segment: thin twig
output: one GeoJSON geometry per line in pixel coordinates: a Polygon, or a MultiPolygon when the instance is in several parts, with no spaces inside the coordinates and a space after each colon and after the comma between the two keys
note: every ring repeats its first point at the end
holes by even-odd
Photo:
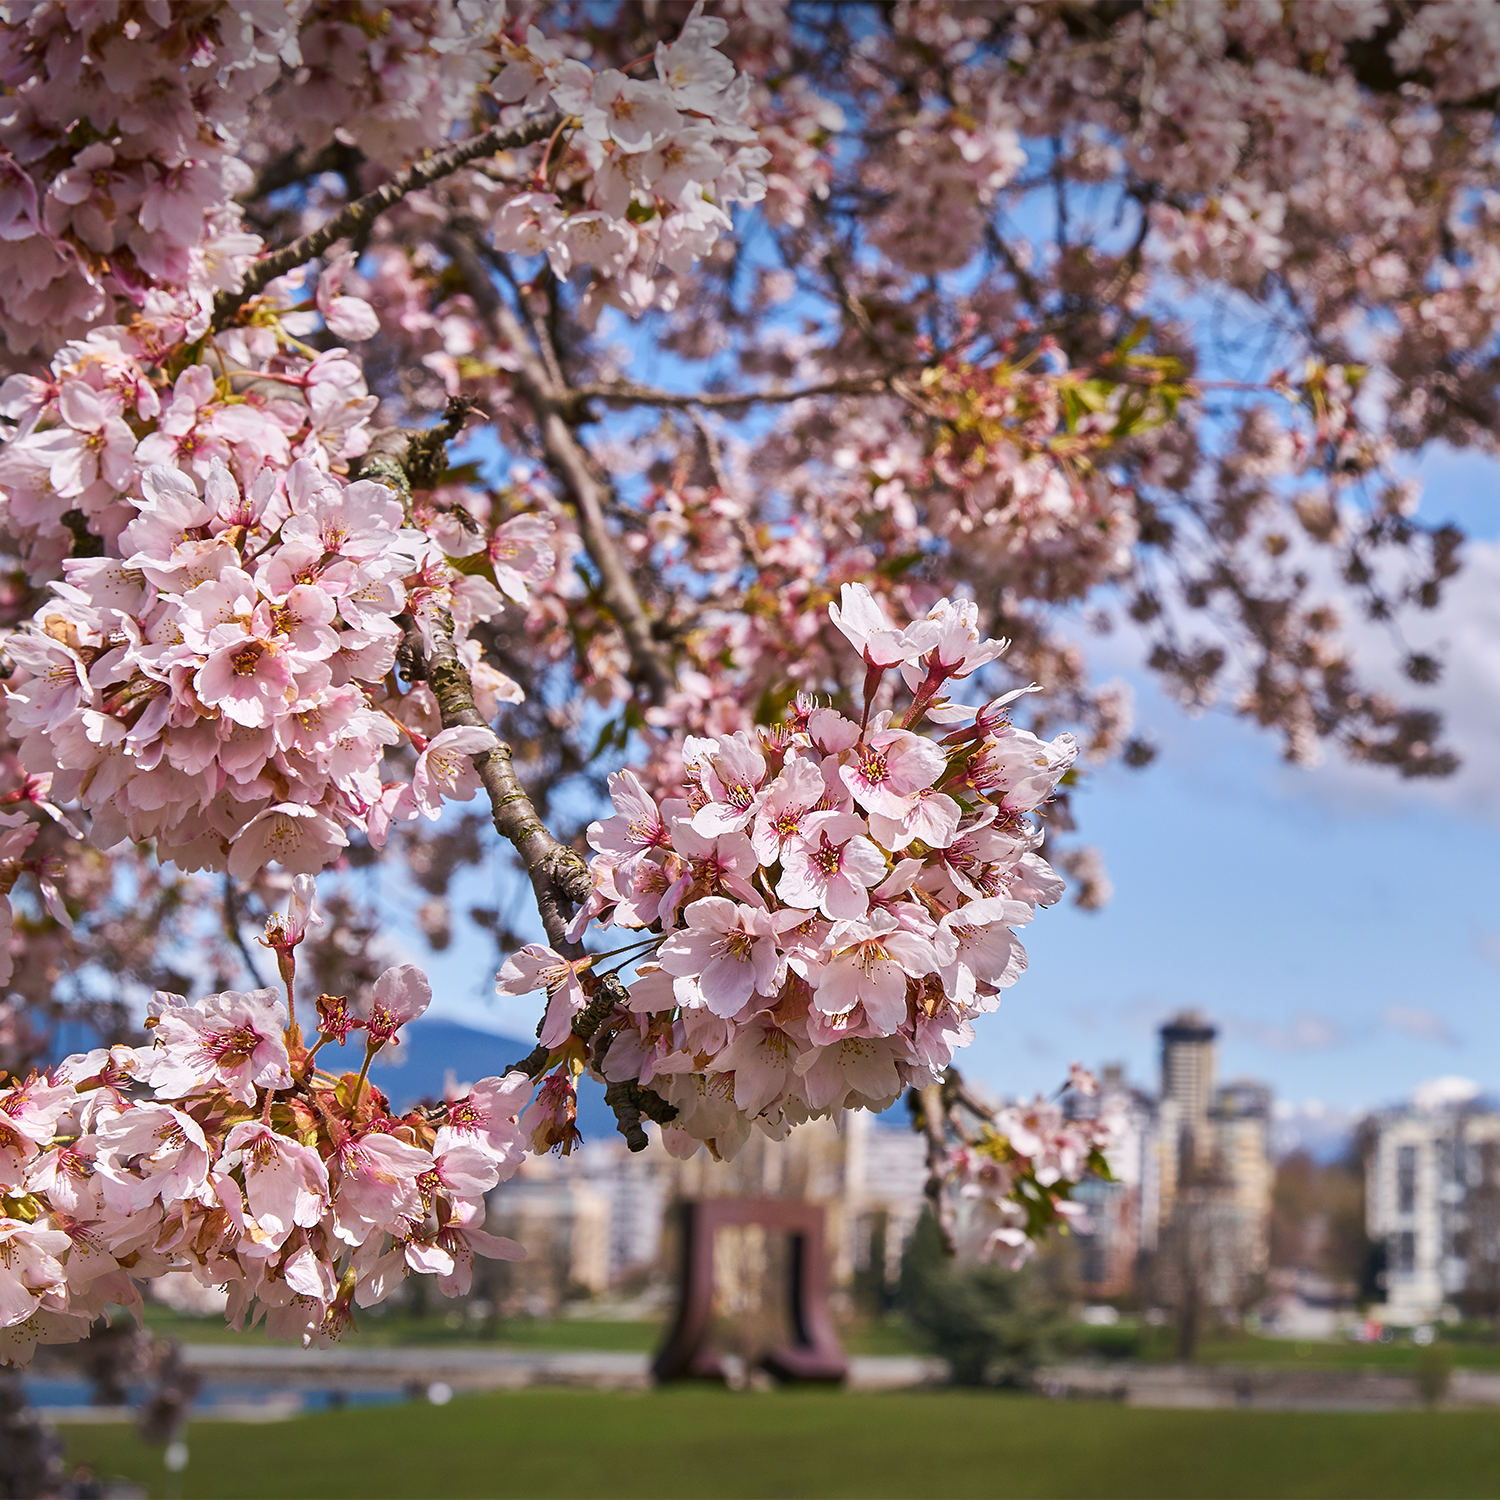
{"type": "Polygon", "coordinates": [[[253,952],[245,941],[240,925],[236,894],[232,877],[226,872],[223,885],[223,905],[225,924],[253,982],[255,989],[268,988],[256,964],[253,952]]]}
{"type": "Polygon", "coordinates": [[[468,290],[496,343],[509,349],[517,362],[511,378],[536,417],[544,457],[574,507],[581,539],[599,574],[601,598],[624,638],[636,675],[660,704],[674,688],[674,673],[652,632],[651,621],[606,520],[606,488],[571,423],[577,420],[578,396],[571,388],[556,383],[550,370],[559,366],[545,326],[539,319],[535,330],[540,347],[532,343],[516,314],[495,287],[475,247],[465,235],[454,232],[442,238],[463,277],[468,290]]]}
{"type": "Polygon", "coordinates": [[[380,214],[412,192],[425,187],[480,158],[530,145],[550,135],[560,122],[560,116],[554,112],[513,127],[496,126],[404,169],[378,188],[347,205],[319,228],[254,263],[246,274],[240,291],[217,294],[212,327],[215,332],[228,324],[248,299],[256,295],[271,281],[319,255],[337,241],[365,229],[380,214]]]}
{"type": "Polygon", "coordinates": [[[623,382],[611,382],[581,385],[571,388],[575,397],[672,408],[730,409],[758,404],[783,404],[826,395],[861,395],[890,393],[893,374],[837,379],[809,386],[777,390],[682,393],[623,382]]]}
{"type": "Polygon", "coordinates": [[[934,1084],[910,1091],[909,1100],[913,1115],[913,1127],[922,1132],[926,1140],[926,1176],[924,1191],[945,1252],[952,1255],[955,1250],[954,1238],[944,1212],[943,1191],[947,1176],[947,1146],[945,1135],[947,1112],[942,1084],[934,1084]]]}

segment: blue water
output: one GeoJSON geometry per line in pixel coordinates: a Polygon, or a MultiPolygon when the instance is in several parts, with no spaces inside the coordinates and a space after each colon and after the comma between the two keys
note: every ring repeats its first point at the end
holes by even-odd
{"type": "MultiPolygon", "coordinates": [[[[412,1398],[405,1387],[344,1389],[335,1386],[303,1389],[268,1382],[207,1382],[193,1402],[193,1413],[208,1417],[216,1407],[256,1405],[282,1399],[289,1393],[300,1397],[302,1409],[310,1412],[349,1407],[366,1407],[396,1404],[412,1398]]],[[[93,1389],[87,1381],[65,1376],[28,1376],[25,1382],[28,1400],[33,1406],[56,1408],[86,1407],[93,1404],[93,1389]]],[[[140,1407],[149,1395],[149,1386],[135,1385],[127,1388],[128,1405],[140,1407]]]]}

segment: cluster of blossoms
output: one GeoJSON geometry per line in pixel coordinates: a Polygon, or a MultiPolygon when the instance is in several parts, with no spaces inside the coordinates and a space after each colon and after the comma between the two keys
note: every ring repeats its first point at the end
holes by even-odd
{"type": "Polygon", "coordinates": [[[537,187],[509,198],[494,219],[493,240],[500,250],[546,256],[559,278],[586,266],[596,271],[581,312],[590,323],[606,305],[635,314],[677,301],[677,276],[688,272],[732,226],[726,206],[759,202],[767,195],[762,169],[773,157],[746,119],[752,84],[717,47],[730,32],[724,20],[704,15],[700,0],[676,40],[655,47],[656,79],[634,79],[618,68],[596,72],[531,27],[524,46],[511,45],[493,88],[501,101],[531,109],[557,108],[575,125],[570,151],[549,188],[539,167],[537,187]]]}
{"type": "MultiPolygon", "coordinates": [[[[530,789],[549,796],[602,748],[644,748],[615,784],[616,814],[595,829],[594,898],[582,915],[639,940],[626,986],[559,939],[503,971],[502,986],[549,991],[542,1038],[554,1059],[524,1134],[535,1150],[573,1137],[573,1081],[586,1066],[631,1097],[659,1096],[675,1150],[765,1131],[938,1077],[1024,961],[1013,931],[1059,890],[1029,815],[1053,793],[1074,749],[1008,724],[1002,703],[946,718],[943,684],[981,667],[995,616],[942,597],[970,592],[1004,617],[1013,681],[1047,684],[1037,733],[1062,720],[1087,726],[1081,754],[1132,759],[1128,704],[1090,682],[1057,605],[1122,585],[1151,662],[1186,702],[1221,700],[1277,729],[1299,759],[1338,736],[1354,754],[1424,775],[1449,768],[1434,717],[1361,684],[1317,579],[1339,575],[1370,619],[1432,605],[1457,566],[1454,528],[1424,531],[1408,486],[1359,488],[1398,449],[1439,441],[1494,446],[1500,202],[1492,192],[1500,0],[1093,7],[1065,0],[801,11],[735,0],[661,35],[651,6],[540,7],[534,0],[0,0],[0,327],[14,356],[42,352],[1,387],[0,520],[30,585],[53,594],[21,634],[7,638],[0,893],[15,889],[18,972],[0,1004],[0,1046],[19,1011],[87,967],[49,930],[77,924],[121,952],[105,905],[145,889],[146,845],[117,845],[114,864],[71,839],[52,798],[92,816],[94,841],[148,839],[179,864],[314,869],[473,790],[472,754],[496,743],[488,729],[443,730],[434,692],[419,679],[450,626],[483,722],[510,703],[508,732],[530,789]],[[510,456],[544,466],[542,511],[456,480],[410,497],[371,484],[373,429],[479,398],[510,456]],[[531,143],[432,177],[372,219],[366,201],[351,253],[325,260],[316,281],[258,282],[259,235],[308,260],[301,236],[447,146],[493,128],[531,143]],[[1303,378],[1250,369],[1232,389],[1259,388],[1298,412],[1241,403],[1239,421],[1206,420],[1206,385],[1225,370],[1178,293],[1280,331],[1272,358],[1311,361],[1303,378]],[[599,311],[660,309],[643,335],[679,363],[697,365],[698,394],[635,385],[599,311]],[[859,646],[868,676],[863,715],[797,699],[788,721],[760,727],[786,683],[811,695],[845,679],[824,604],[846,582],[835,624],[859,646]],[[730,208],[760,203],[754,253],[734,253],[730,208]],[[572,538],[548,533],[571,510],[579,519],[578,567],[552,566],[572,538]],[[665,411],[660,422],[600,423],[601,407],[665,411]],[[738,416],[763,398],[777,415],[752,425],[738,416]],[[1383,548],[1411,553],[1411,570],[1386,568],[1383,548]]],[[[953,1162],[951,1196],[988,1222],[986,1244],[1012,1256],[1028,1199],[1059,1215],[1087,1143],[1043,1107],[991,1121],[953,1162]]],[[[455,819],[436,838],[391,838],[439,903],[455,819]]],[[[180,1073],[88,1086],[136,1107],[145,1089],[181,1087],[180,1073]]],[[[14,573],[0,591],[7,630],[36,609],[14,573]]],[[[92,1116],[68,1106],[64,1130],[98,1136],[92,1116]]],[[[1414,656],[1408,675],[1430,682],[1436,663],[1414,656]]]]}
{"type": "MultiPolygon", "coordinates": [[[[1088,1175],[1111,1179],[1107,1153],[1119,1124],[1108,1112],[1084,1119],[1067,1114],[1060,1101],[1039,1096],[1029,1101],[982,1114],[976,1133],[966,1133],[938,1168],[942,1187],[938,1203],[956,1251],[966,1258],[993,1261],[1015,1270],[1029,1260],[1050,1229],[1059,1222],[1086,1233],[1089,1225],[1084,1207],[1070,1197],[1073,1187],[1088,1175]]],[[[1074,1063],[1067,1088],[1077,1095],[1096,1095],[1098,1083],[1087,1070],[1074,1063]]]]}
{"type": "Polygon", "coordinates": [[[0,233],[13,274],[0,289],[0,328],[17,351],[79,335],[127,307],[149,309],[166,294],[181,300],[192,338],[208,329],[215,293],[234,290],[263,241],[245,229],[238,198],[252,188],[256,175],[242,154],[253,130],[259,147],[315,150],[337,136],[387,168],[417,157],[478,116],[487,83],[508,108],[555,104],[580,124],[578,139],[557,167],[557,190],[511,195],[496,224],[497,241],[510,250],[536,239],[562,274],[582,265],[599,270],[598,299],[637,312],[672,299],[671,281],[656,272],[686,272],[730,226],[726,205],[765,197],[760,168],[771,158],[745,120],[751,84],[715,46],[727,35],[725,22],[693,13],[677,41],[657,48],[659,82],[641,83],[614,69],[597,73],[531,27],[524,47],[504,36],[506,7],[463,0],[398,0],[364,23],[340,5],[298,0],[272,6],[223,0],[186,9],[159,2],[126,11],[41,0],[0,7],[0,74],[9,95],[0,119],[0,233]]]}
{"type": "MultiPolygon", "coordinates": [[[[10,689],[8,715],[27,766],[52,774],[54,794],[88,809],[97,848],[149,838],[182,869],[225,868],[244,879],[274,859],[289,873],[313,873],[333,862],[355,828],[381,846],[393,820],[436,816],[444,799],[469,800],[478,788],[470,757],[498,743],[488,729],[451,728],[428,737],[411,721],[414,705],[388,687],[405,617],[432,648],[432,633],[451,619],[459,631],[500,611],[502,595],[488,577],[457,571],[425,533],[407,527],[396,493],[371,481],[341,482],[307,459],[260,470],[246,493],[216,454],[195,465],[204,476],[159,462],[146,467],[112,557],[66,559],[62,583],[27,631],[10,638],[8,652],[27,677],[10,689]],[[411,779],[382,781],[384,751],[406,739],[418,753],[411,779]]],[[[490,538],[490,573],[522,600],[529,570],[551,571],[550,522],[520,516],[490,538]]],[[[488,716],[517,689],[479,661],[477,645],[460,640],[488,716]]],[[[210,400],[215,386],[205,366],[192,366],[176,386],[197,382],[210,400]]],[[[41,437],[77,434],[64,426],[41,437]]]]}
{"type": "Polygon", "coordinates": [[[0,325],[15,350],[74,335],[111,312],[117,299],[140,306],[156,287],[187,289],[200,333],[206,328],[214,292],[227,286],[261,242],[241,230],[232,198],[250,187],[254,175],[237,154],[248,110],[296,54],[295,8],[232,3],[184,8],[160,3],[124,8],[25,3],[0,7],[0,75],[8,87],[0,125],[0,237],[6,244],[7,275],[0,287],[0,325]]]}
{"type": "MultiPolygon", "coordinates": [[[[893,628],[863,585],[846,585],[829,615],[865,663],[865,716],[859,723],[801,696],[782,726],[685,743],[686,796],[657,802],[628,770],[611,779],[615,816],[591,825],[593,897],[578,919],[643,933],[627,1001],[595,1035],[591,1063],[606,1080],[648,1084],[677,1110],[664,1135],[670,1147],[688,1154],[704,1141],[718,1157],[732,1157],[755,1127],[776,1138],[802,1120],[852,1107],[884,1109],[907,1087],[940,1079],[956,1051],[973,1039],[972,1019],[995,1008],[1027,963],[1013,930],[1060,896],[1063,884],[1038,852],[1043,834],[1030,815],[1050,798],[1076,757],[1071,735],[1045,741],[1008,723],[1004,709],[1024,688],[976,710],[952,704],[943,690],[1000,656],[1005,643],[980,638],[972,603],[943,600],[906,629],[893,628]],[[899,668],[914,700],[900,724],[870,706],[890,668],[899,668]],[[960,726],[935,739],[923,726],[960,726]]],[[[497,979],[500,993],[548,992],[542,1044],[560,1049],[584,1005],[591,958],[571,960],[538,944],[509,959],[497,979]]]]}
{"type": "MultiPolygon", "coordinates": [[[[468,1292],[475,1256],[520,1259],[523,1247],[484,1231],[484,1194],[518,1168],[532,1081],[521,1072],[487,1079],[440,1105],[395,1116],[365,1075],[372,1057],[427,1008],[431,990],[422,971],[408,965],[386,970],[360,1005],[330,994],[317,997],[319,1038],[309,1047],[275,989],[215,994],[196,1001],[158,992],[150,1007],[151,1047],[98,1049],[0,1089],[0,1363],[25,1363],[38,1343],[72,1342],[112,1303],[139,1308],[139,1282],[176,1270],[228,1291],[228,1318],[237,1329],[264,1321],[271,1336],[313,1342],[336,1337],[362,1309],[389,1297],[408,1272],[434,1276],[445,1296],[468,1292]],[[364,1067],[337,1077],[315,1066],[316,1054],[357,1030],[366,1034],[364,1067]]],[[[267,924],[291,996],[295,949],[316,921],[311,878],[297,879],[288,912],[267,924]]]]}

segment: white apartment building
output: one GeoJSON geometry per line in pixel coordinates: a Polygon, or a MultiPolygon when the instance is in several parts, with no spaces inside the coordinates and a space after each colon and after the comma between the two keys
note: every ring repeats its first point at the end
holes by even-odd
{"type": "Polygon", "coordinates": [[[1400,1325],[1425,1323],[1454,1312],[1465,1295],[1500,1294],[1500,1112],[1473,1100],[1443,1099],[1441,1091],[1419,1090],[1411,1104],[1376,1116],[1376,1141],[1367,1163],[1366,1193],[1367,1233],[1386,1246],[1387,1321],[1400,1325]]]}

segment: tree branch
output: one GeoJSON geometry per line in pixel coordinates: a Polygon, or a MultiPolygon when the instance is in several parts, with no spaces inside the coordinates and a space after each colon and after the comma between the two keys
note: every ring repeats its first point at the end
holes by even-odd
{"type": "MultiPolygon", "coordinates": [[[[587,900],[593,886],[585,863],[575,851],[560,842],[546,828],[513,769],[511,747],[502,741],[494,750],[474,756],[474,765],[491,803],[495,828],[515,847],[531,881],[550,945],[565,956],[576,957],[584,951],[579,944],[569,942],[565,935],[573,910],[587,900]]],[[[443,611],[434,620],[431,647],[425,656],[426,678],[436,698],[444,729],[459,726],[490,728],[475,706],[470,677],[455,649],[452,618],[443,611]]]]}
{"type": "Polygon", "coordinates": [[[408,194],[427,186],[479,158],[530,145],[549,136],[563,118],[554,112],[513,127],[496,126],[407,167],[378,188],[351,203],[316,230],[252,264],[239,292],[220,292],[215,299],[213,331],[221,330],[250,298],[256,295],[271,281],[320,254],[337,241],[365,229],[376,217],[408,194]]]}
{"type": "MultiPolygon", "coordinates": [[[[652,633],[650,619],[606,521],[606,489],[570,422],[577,421],[578,393],[553,379],[547,358],[530,340],[513,310],[496,290],[478,253],[465,235],[450,232],[442,241],[463,275],[468,290],[496,343],[509,348],[518,363],[510,378],[534,412],[546,461],[574,507],[583,544],[599,573],[602,598],[625,640],[635,671],[655,701],[662,702],[674,687],[674,674],[652,633]]],[[[556,366],[555,352],[545,349],[556,366]]],[[[544,327],[537,337],[546,338],[544,327]]]]}
{"type": "Polygon", "coordinates": [[[891,393],[893,376],[882,375],[839,379],[804,387],[770,391],[681,393],[623,382],[613,382],[573,386],[573,397],[672,408],[731,409],[758,404],[783,404],[825,395],[858,395],[891,393]]]}
{"type": "Polygon", "coordinates": [[[226,871],[223,882],[223,913],[226,927],[254,986],[259,989],[266,987],[252,951],[246,942],[240,924],[237,897],[232,877],[226,871]]]}

